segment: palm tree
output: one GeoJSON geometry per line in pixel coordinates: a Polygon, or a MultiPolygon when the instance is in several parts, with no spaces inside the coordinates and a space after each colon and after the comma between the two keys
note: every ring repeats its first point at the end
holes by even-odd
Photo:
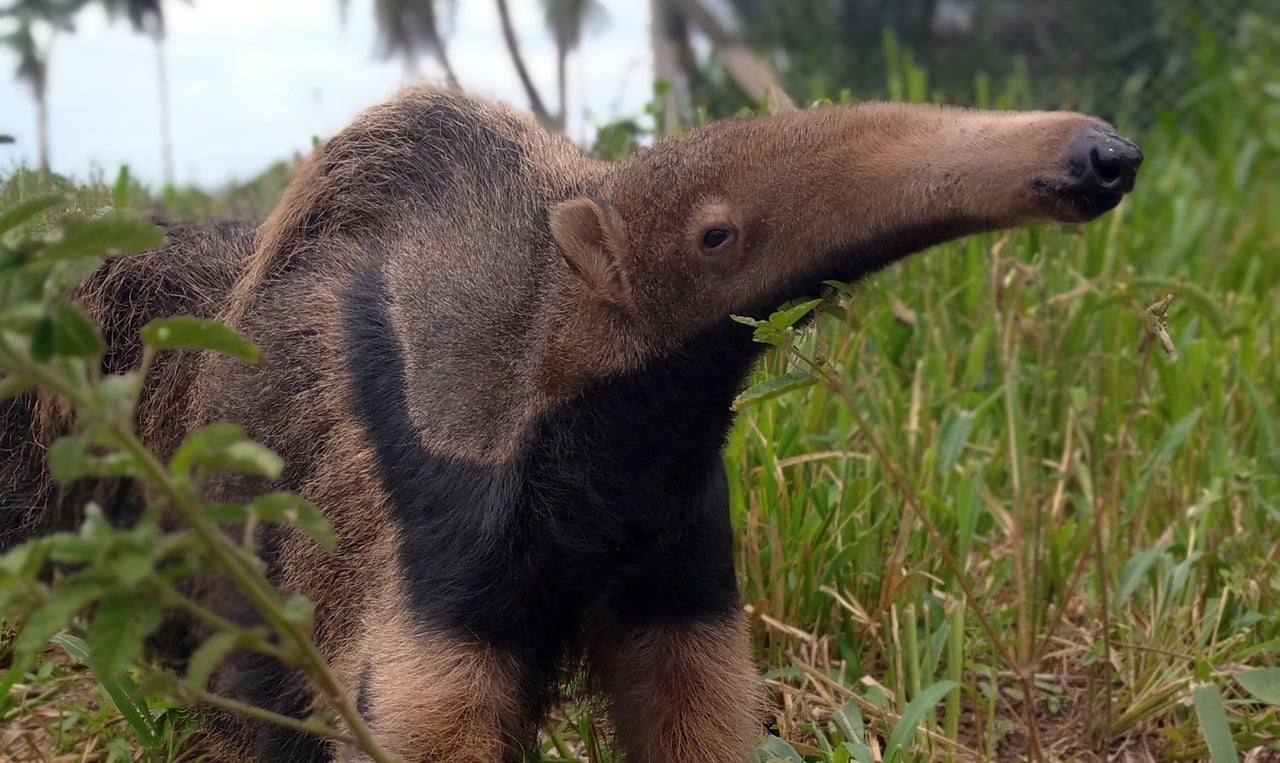
{"type": "MultiPolygon", "coordinates": [[[[675,86],[690,79],[697,67],[689,37],[696,30],[710,42],[714,54],[743,90],[758,100],[772,98],[780,108],[791,104],[769,65],[747,46],[739,34],[719,21],[702,0],[651,0],[654,28],[655,74],[675,86]]],[[[529,73],[513,23],[508,0],[495,0],[505,45],[536,118],[549,129],[564,131],[567,114],[567,57],[580,45],[585,27],[604,13],[598,0],[541,0],[546,24],[556,44],[558,103],[554,113],[529,73]]],[[[375,14],[385,56],[402,56],[410,66],[420,53],[430,54],[442,64],[451,83],[457,83],[446,54],[447,43],[437,19],[440,4],[434,0],[375,0],[375,14]]],[[[675,94],[670,94],[671,103],[663,109],[669,120],[689,116],[688,109],[677,109],[675,94]]],[[[344,13],[351,0],[339,0],[344,13]]],[[[455,0],[445,0],[452,12],[455,0]]],[[[675,127],[671,121],[664,128],[675,127]]]]}
{"type": "Polygon", "coordinates": [[[101,0],[109,17],[126,16],[135,31],[144,33],[151,38],[153,44],[158,91],[160,122],[162,174],[166,186],[172,185],[174,174],[167,63],[165,53],[165,26],[161,0],[101,0]]]}
{"type": "Polygon", "coordinates": [[[604,8],[595,0],[542,0],[546,25],[555,43],[557,59],[557,83],[558,107],[555,113],[549,112],[538,89],[530,77],[522,56],[506,0],[496,0],[505,43],[536,117],[548,128],[563,132],[567,122],[567,58],[580,45],[584,29],[590,23],[603,21],[604,8]]]}
{"type": "MultiPolygon", "coordinates": [[[[379,54],[385,59],[400,57],[410,70],[417,74],[417,62],[420,56],[425,55],[435,59],[440,65],[449,84],[456,87],[458,83],[456,75],[449,60],[440,18],[441,5],[447,6],[446,10],[451,16],[456,8],[456,0],[446,0],[442,3],[431,0],[374,0],[374,13],[379,35],[379,54]]],[[[340,10],[344,18],[351,0],[340,0],[340,10]]]]}
{"type": "Polygon", "coordinates": [[[546,23],[551,32],[556,45],[557,55],[557,87],[559,98],[558,110],[562,121],[567,112],[567,87],[566,66],[568,55],[580,45],[585,24],[604,19],[604,8],[595,0],[543,0],[546,23]]]}
{"type": "Polygon", "coordinates": [[[654,43],[655,76],[662,80],[663,75],[671,76],[663,111],[680,111],[684,121],[689,117],[680,107],[680,91],[690,89],[697,68],[689,38],[693,30],[702,34],[711,45],[713,54],[740,89],[756,101],[768,101],[773,108],[786,109],[795,107],[768,62],[752,50],[737,31],[724,24],[708,8],[703,0],[651,0],[654,11],[654,43]]]}
{"type": "MultiPolygon", "coordinates": [[[[558,109],[553,114],[529,72],[522,54],[506,0],[496,0],[504,41],[535,116],[548,128],[563,131],[565,124],[567,93],[567,57],[580,43],[586,24],[602,16],[602,8],[596,0],[542,0],[547,24],[556,43],[557,67],[558,109]]],[[[435,59],[441,66],[449,83],[457,87],[458,80],[448,56],[446,39],[440,19],[441,11],[454,12],[456,0],[374,0],[374,14],[379,33],[380,54],[386,58],[400,57],[410,69],[415,69],[418,58],[425,54],[435,59]]],[[[340,0],[341,12],[346,13],[351,0],[340,0]]]]}
{"type": "Polygon", "coordinates": [[[10,17],[15,23],[14,30],[0,39],[16,52],[18,59],[16,77],[30,86],[36,104],[39,163],[41,173],[47,176],[50,170],[48,91],[48,68],[54,42],[58,33],[72,30],[71,19],[87,0],[16,0],[0,10],[0,17],[10,17]],[[42,44],[37,39],[37,27],[49,27],[48,39],[42,44]]]}
{"type": "MultiPolygon", "coordinates": [[[[30,85],[36,103],[39,164],[42,173],[47,174],[50,168],[48,88],[48,68],[54,42],[59,33],[74,31],[73,17],[95,0],[16,0],[0,8],[0,18],[7,17],[15,22],[14,30],[0,40],[13,49],[18,57],[17,77],[30,85]],[[51,30],[44,44],[37,40],[36,28],[46,26],[51,30]]],[[[172,183],[172,160],[167,77],[163,51],[164,27],[161,0],[100,0],[109,16],[126,15],[137,31],[147,31],[156,45],[156,63],[161,105],[162,161],[166,183],[172,183]]]]}

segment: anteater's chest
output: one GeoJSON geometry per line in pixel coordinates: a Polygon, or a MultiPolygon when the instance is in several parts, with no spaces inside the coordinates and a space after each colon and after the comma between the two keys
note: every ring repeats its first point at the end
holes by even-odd
{"type": "Polygon", "coordinates": [[[401,539],[400,560],[417,614],[429,624],[551,657],[576,638],[588,613],[606,610],[624,618],[681,619],[715,607],[735,596],[725,475],[716,449],[683,453],[687,460],[675,459],[670,452],[638,453],[623,434],[614,446],[562,436],[540,440],[520,458],[499,465],[481,465],[426,455],[411,506],[398,506],[401,539]]]}

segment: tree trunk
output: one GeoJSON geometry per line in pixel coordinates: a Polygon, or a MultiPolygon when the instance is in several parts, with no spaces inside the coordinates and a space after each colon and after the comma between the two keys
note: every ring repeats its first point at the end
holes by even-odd
{"type": "Polygon", "coordinates": [[[436,52],[436,57],[443,69],[446,81],[449,87],[455,89],[459,88],[459,82],[447,54],[445,46],[442,41],[436,52]]]}
{"type": "Polygon", "coordinates": [[[557,41],[557,77],[558,99],[558,117],[562,131],[566,131],[568,121],[567,102],[567,74],[566,70],[569,51],[565,43],[557,41]]]}
{"type": "Polygon", "coordinates": [[[31,81],[37,110],[38,145],[40,172],[42,177],[47,179],[51,172],[50,146],[51,140],[49,124],[48,85],[49,64],[57,37],[58,28],[54,27],[42,56],[39,52],[38,46],[33,43],[32,53],[35,67],[31,81]]]}
{"type": "Polygon", "coordinates": [[[548,112],[538,90],[534,84],[526,67],[519,49],[519,44],[511,20],[507,0],[496,0],[504,38],[508,51],[530,102],[530,107],[540,124],[550,130],[563,132],[563,119],[557,119],[548,112]]]}
{"type": "Polygon", "coordinates": [[[675,134],[681,122],[681,99],[677,96],[681,85],[681,72],[677,52],[677,46],[671,35],[672,18],[674,11],[667,0],[650,0],[651,18],[651,48],[655,83],[664,83],[666,89],[656,96],[661,122],[657,127],[663,135],[675,134]]]}
{"type": "Polygon", "coordinates": [[[776,99],[776,105],[783,110],[794,109],[794,104],[782,88],[770,66],[718,20],[699,0],[666,0],[690,22],[699,28],[712,44],[714,53],[740,88],[757,101],[765,101],[771,98],[776,99]]]}
{"type": "Polygon", "coordinates": [[[40,82],[34,88],[34,95],[36,103],[37,117],[39,164],[40,172],[42,176],[47,178],[50,173],[50,153],[49,118],[47,98],[47,89],[42,77],[40,82]]]}
{"type": "Polygon", "coordinates": [[[171,122],[169,88],[167,66],[163,37],[155,35],[153,39],[159,103],[162,173],[163,180],[166,187],[171,187],[174,182],[174,167],[171,122]]]}

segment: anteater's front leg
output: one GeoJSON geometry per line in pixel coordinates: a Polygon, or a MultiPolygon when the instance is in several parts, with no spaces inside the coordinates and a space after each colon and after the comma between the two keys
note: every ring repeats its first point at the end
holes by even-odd
{"type": "Polygon", "coordinates": [[[626,582],[613,591],[589,643],[588,662],[597,684],[608,695],[618,736],[628,763],[743,763],[749,760],[761,733],[763,717],[762,693],[751,657],[748,627],[741,608],[734,568],[727,497],[717,456],[707,491],[687,510],[652,534],[654,545],[646,549],[626,582]]]}
{"type": "Polygon", "coordinates": [[[537,712],[527,695],[527,667],[507,650],[477,638],[463,638],[423,624],[409,612],[404,603],[393,598],[389,606],[377,607],[370,613],[367,633],[356,653],[360,657],[357,696],[359,708],[381,745],[408,763],[492,763],[521,760],[524,747],[532,740],[537,712]]]}
{"type": "Polygon", "coordinates": [[[735,610],[710,620],[613,627],[597,641],[589,658],[603,688],[609,697],[619,739],[628,763],[743,763],[749,760],[761,734],[762,706],[760,689],[750,655],[747,626],[744,617],[735,610]]]}

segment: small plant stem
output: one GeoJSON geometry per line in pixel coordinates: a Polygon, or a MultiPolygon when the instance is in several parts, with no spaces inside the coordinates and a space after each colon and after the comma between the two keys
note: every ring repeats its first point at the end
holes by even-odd
{"type": "Polygon", "coordinates": [[[237,701],[203,690],[187,690],[183,691],[193,702],[229,711],[242,716],[262,721],[285,728],[333,740],[345,744],[356,744],[356,739],[321,724],[311,723],[263,709],[254,705],[237,701]]]}
{"type": "MultiPolygon", "coordinates": [[[[1015,360],[1015,309],[1009,308],[1002,332],[1001,355],[1006,425],[1009,447],[1009,464],[1013,505],[1009,514],[1011,518],[1009,530],[1013,552],[1013,574],[1018,604],[1017,611],[1018,679],[1023,695],[1023,724],[1028,736],[1027,741],[1033,760],[1040,760],[1044,758],[1035,721],[1034,685],[1030,677],[1034,670],[1034,648],[1031,621],[1033,614],[1033,603],[1027,578],[1029,569],[1034,574],[1035,566],[1027,561],[1028,544],[1021,509],[1027,503],[1023,494],[1019,455],[1018,421],[1016,411],[1014,368],[1015,360]]],[[[1009,304],[1018,304],[1022,289],[1019,285],[1008,297],[1009,304]]]]}
{"type": "MultiPolygon", "coordinates": [[[[946,700],[944,723],[944,735],[949,739],[957,739],[960,713],[960,703],[964,672],[964,640],[965,604],[963,600],[951,600],[947,612],[947,670],[948,678],[957,683],[957,688],[949,693],[946,700]]],[[[948,750],[948,761],[954,760],[954,751],[948,750]]]]}
{"type": "Polygon", "coordinates": [[[566,760],[577,760],[572,750],[562,738],[556,728],[550,722],[543,727],[546,733],[559,755],[566,760]]]}
{"type": "Polygon", "coordinates": [[[919,644],[918,638],[915,607],[911,604],[907,604],[903,609],[900,626],[902,630],[905,655],[906,688],[911,698],[917,697],[921,689],[919,644]]]}
{"type": "MultiPolygon", "coordinates": [[[[1109,604],[1107,600],[1104,558],[1102,554],[1103,522],[1104,507],[1118,499],[1120,470],[1115,467],[1105,495],[1094,494],[1089,531],[1093,540],[1095,561],[1102,576],[1100,596],[1104,651],[1103,662],[1105,701],[1103,727],[1106,738],[1099,741],[1099,748],[1105,748],[1111,735],[1112,716],[1111,712],[1112,694],[1110,657],[1111,653],[1109,604]]],[[[1082,554],[1075,566],[1047,634],[1057,632],[1066,617],[1069,602],[1073,601],[1084,576],[1088,555],[1082,554]]],[[[1139,397],[1135,394],[1115,441],[1119,449],[1126,442],[1137,415],[1139,397]]],[[[1097,485],[1097,471],[1098,433],[1094,431],[1088,441],[1090,445],[1089,463],[1093,484],[1097,485]]],[[[1149,353],[1144,353],[1135,384],[1138,391],[1145,386],[1149,370],[1149,353]]],[[[1041,651],[1053,641],[1046,639],[1041,642],[1041,651]]]]}
{"type": "Polygon", "coordinates": [[[286,663],[290,656],[286,651],[277,647],[268,640],[252,633],[252,629],[243,628],[212,611],[203,607],[184,595],[171,584],[161,589],[161,595],[166,605],[183,611],[211,625],[221,632],[240,632],[252,640],[243,643],[239,642],[240,648],[249,648],[286,663]]]}

